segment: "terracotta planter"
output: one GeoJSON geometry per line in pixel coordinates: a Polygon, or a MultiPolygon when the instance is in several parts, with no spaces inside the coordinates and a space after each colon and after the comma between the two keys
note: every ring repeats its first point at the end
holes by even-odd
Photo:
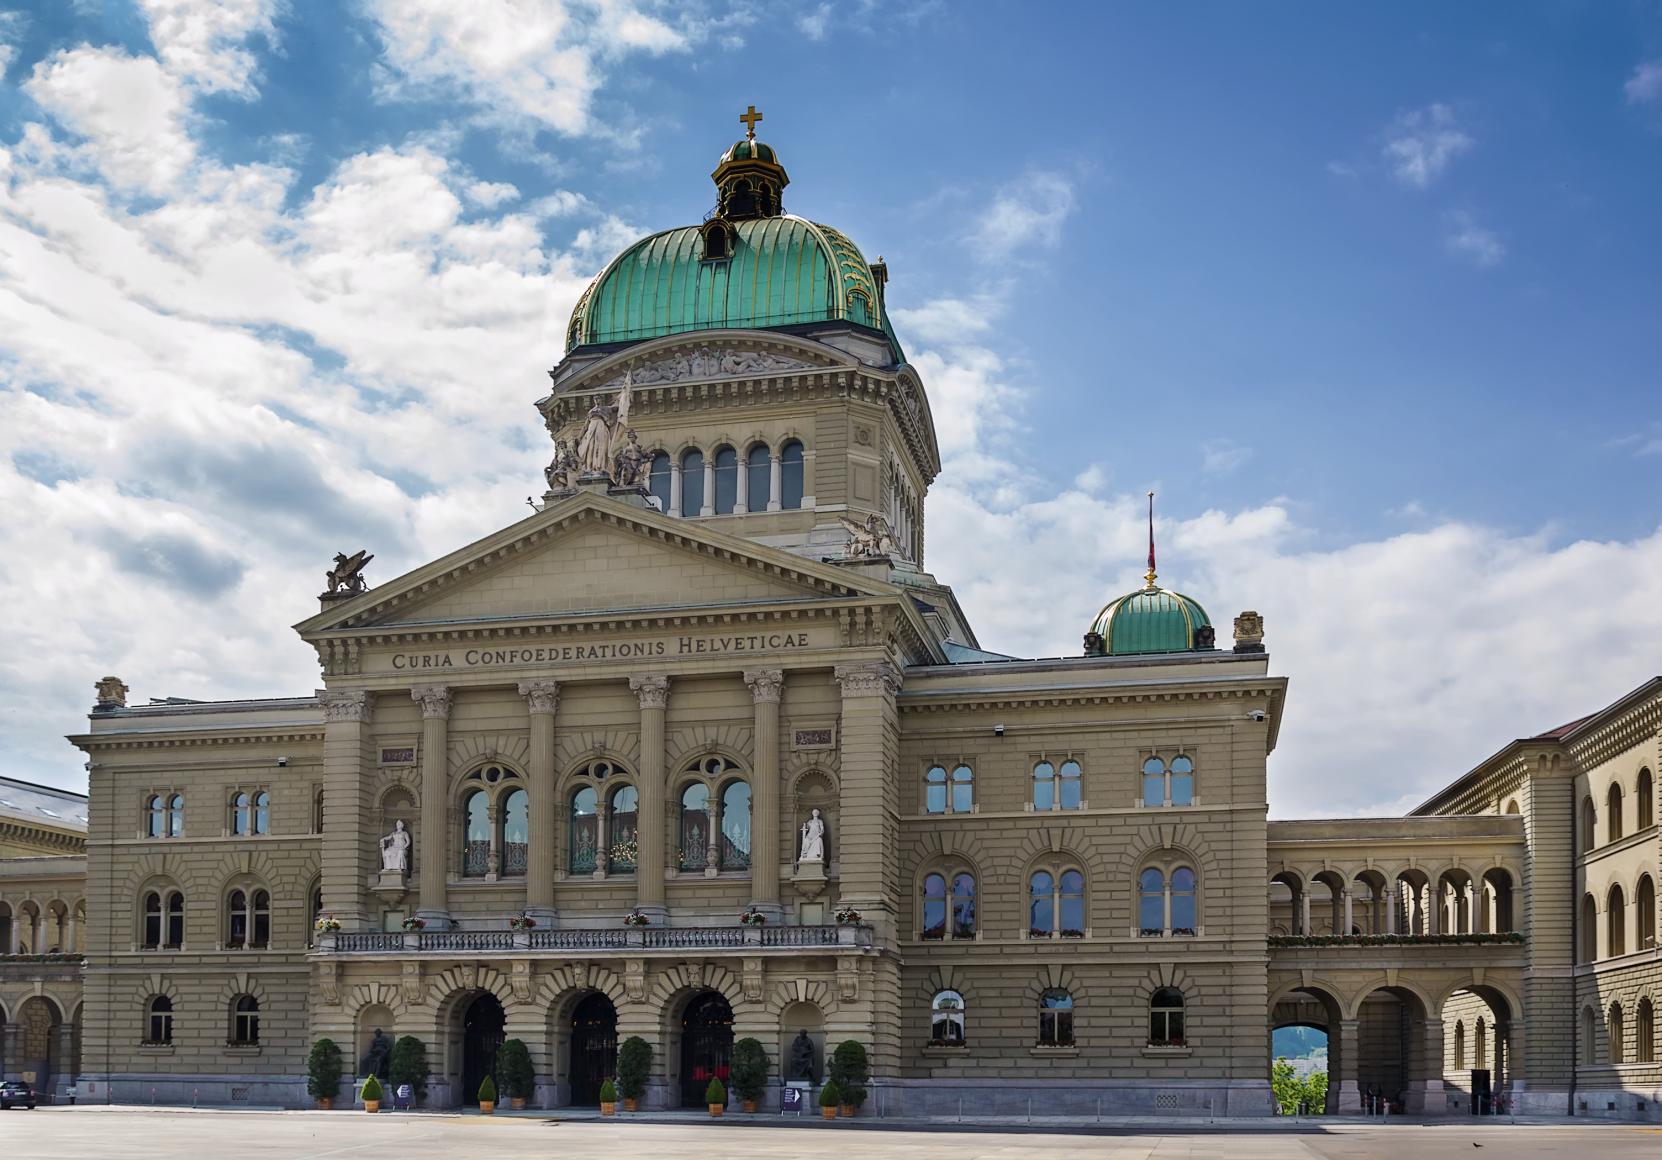
{"type": "Polygon", "coordinates": [[[364,1110],[368,1113],[374,1114],[379,1112],[380,1104],[380,1100],[364,1100],[364,1110]]]}
{"type": "Polygon", "coordinates": [[[495,1109],[495,1101],[485,1101],[481,1100],[478,1105],[481,1114],[488,1115],[493,1114],[495,1109]]]}
{"type": "Polygon", "coordinates": [[[842,1104],[838,1106],[838,1114],[844,1118],[852,1118],[855,1113],[855,1107],[851,1104],[842,1104]]]}
{"type": "Polygon", "coordinates": [[[724,1113],[725,1109],[725,1105],[712,1103],[708,1105],[709,1114],[713,1118],[720,1118],[724,1113]]]}
{"type": "Polygon", "coordinates": [[[615,1102],[608,1102],[602,1101],[600,1104],[600,1109],[603,1116],[611,1116],[616,1114],[617,1106],[615,1102]]]}
{"type": "Polygon", "coordinates": [[[638,1111],[640,1101],[636,1098],[631,1098],[625,1097],[622,1102],[624,1112],[629,1113],[638,1111]]]}
{"type": "Polygon", "coordinates": [[[835,1119],[837,1115],[837,1108],[834,1106],[821,1106],[822,1118],[829,1120],[835,1119]]]}
{"type": "Polygon", "coordinates": [[[317,1097],[317,1105],[320,1110],[332,1110],[334,1105],[334,1099],[331,1097],[317,1097]]]}
{"type": "Polygon", "coordinates": [[[755,1114],[757,1106],[757,1100],[741,1100],[742,1109],[745,1114],[755,1114]]]}
{"type": "Polygon", "coordinates": [[[526,1104],[526,1098],[522,1097],[511,1097],[511,1105],[514,1110],[523,1110],[526,1104]]]}

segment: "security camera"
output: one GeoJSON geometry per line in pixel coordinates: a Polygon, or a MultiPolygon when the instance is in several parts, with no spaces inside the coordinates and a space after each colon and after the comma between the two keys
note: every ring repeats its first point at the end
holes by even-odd
{"type": "Polygon", "coordinates": [[[278,756],[276,759],[276,765],[280,768],[285,768],[288,764],[288,758],[285,756],[278,756]]]}
{"type": "Polygon", "coordinates": [[[996,724],[994,727],[994,734],[998,737],[1003,737],[1005,733],[1005,726],[1002,724],[996,724]]]}
{"type": "Polygon", "coordinates": [[[1265,711],[1260,709],[1256,709],[1251,711],[1249,715],[1253,721],[1261,723],[1265,721],[1266,717],[1265,711]]]}

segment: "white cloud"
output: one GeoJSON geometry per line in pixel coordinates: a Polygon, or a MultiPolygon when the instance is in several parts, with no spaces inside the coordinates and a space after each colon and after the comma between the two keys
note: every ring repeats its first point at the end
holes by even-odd
{"type": "Polygon", "coordinates": [[[520,193],[517,187],[510,183],[500,182],[476,181],[467,185],[464,189],[464,195],[469,203],[487,209],[492,209],[519,198],[520,193]]]}
{"type": "Polygon", "coordinates": [[[828,3],[821,3],[811,11],[798,18],[797,26],[801,32],[811,40],[818,41],[826,36],[833,14],[832,6],[828,3]]]}
{"type": "Polygon", "coordinates": [[[988,259],[1000,259],[1038,248],[1053,248],[1060,242],[1063,225],[1075,209],[1076,199],[1073,183],[1061,174],[1037,169],[999,191],[991,204],[981,215],[974,230],[974,240],[988,259]]]}
{"type": "Polygon", "coordinates": [[[1491,267],[1499,264],[1507,254],[1506,246],[1495,232],[1478,224],[1470,214],[1463,211],[1458,211],[1449,215],[1449,226],[1445,242],[1450,253],[1463,258],[1481,267],[1491,267]]]}
{"type": "Polygon", "coordinates": [[[22,12],[8,11],[0,11],[0,80],[4,77],[17,56],[17,42],[22,36],[24,29],[24,18],[22,12]]]}
{"type": "Polygon", "coordinates": [[[1452,108],[1443,103],[1434,103],[1423,108],[1400,114],[1388,131],[1383,154],[1397,180],[1406,185],[1422,189],[1429,187],[1447,168],[1452,161],[1473,146],[1474,140],[1458,126],[1452,108]]]}
{"type": "Polygon", "coordinates": [[[254,96],[253,75],[257,64],[245,43],[256,34],[275,41],[274,19],[278,0],[138,0],[149,21],[151,39],[166,70],[203,92],[227,92],[246,97],[254,96]]]}
{"type": "Polygon", "coordinates": [[[981,296],[973,299],[945,298],[932,299],[915,308],[893,308],[889,312],[893,321],[910,337],[926,343],[959,343],[986,332],[1002,308],[1001,302],[996,298],[981,296]]]}
{"type": "Polygon", "coordinates": [[[1234,471],[1252,458],[1253,448],[1241,446],[1226,438],[1205,441],[1202,445],[1202,471],[1208,474],[1219,475],[1234,471]]]}
{"type": "Polygon", "coordinates": [[[1654,101],[1662,96],[1662,58],[1643,62],[1635,68],[1634,72],[1624,85],[1624,92],[1629,103],[1636,104],[1654,101]]]}
{"type": "Polygon", "coordinates": [[[644,12],[629,0],[468,0],[368,0],[368,10],[379,26],[392,72],[382,90],[396,96],[405,84],[458,92],[496,117],[577,135],[589,131],[592,100],[604,80],[604,66],[633,51],[655,55],[687,47],[687,34],[644,12]]]}

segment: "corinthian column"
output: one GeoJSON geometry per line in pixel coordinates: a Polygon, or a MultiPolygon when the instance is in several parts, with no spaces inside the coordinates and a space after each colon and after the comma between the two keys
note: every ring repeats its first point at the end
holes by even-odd
{"type": "Polygon", "coordinates": [[[423,718],[420,758],[421,774],[421,814],[419,894],[418,916],[426,920],[429,926],[441,930],[448,929],[451,923],[447,903],[447,874],[449,869],[448,748],[448,720],[453,701],[451,689],[441,685],[412,687],[411,698],[420,704],[423,718]]]}
{"type": "Polygon", "coordinates": [[[347,690],[318,692],[324,715],[324,798],[329,822],[323,834],[321,856],[323,911],[342,922],[346,929],[361,929],[369,917],[364,902],[364,888],[369,868],[365,861],[368,781],[367,773],[374,768],[370,722],[373,708],[373,696],[365,691],[347,690]]]}
{"type": "Polygon", "coordinates": [[[754,767],[751,788],[751,839],[750,862],[753,907],[766,914],[772,923],[783,917],[779,884],[779,727],[780,705],[784,678],[781,669],[745,671],[743,676],[752,693],[754,706],[754,767]]]}
{"type": "Polygon", "coordinates": [[[661,923],[667,915],[665,900],[666,823],[665,728],[669,680],[666,676],[643,676],[630,678],[630,687],[638,696],[640,707],[640,756],[639,760],[636,879],[638,908],[656,923],[661,923]]]}
{"type": "Polygon", "coordinates": [[[526,699],[530,725],[528,841],[526,912],[544,926],[551,925],[557,916],[554,891],[558,809],[556,798],[555,739],[555,718],[558,702],[558,683],[551,680],[520,681],[518,691],[526,699]]]}

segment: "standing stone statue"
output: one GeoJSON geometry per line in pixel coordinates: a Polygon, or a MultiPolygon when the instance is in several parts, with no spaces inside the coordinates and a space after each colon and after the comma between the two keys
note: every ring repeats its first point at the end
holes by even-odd
{"type": "Polygon", "coordinates": [[[824,841],[825,825],[817,808],[811,810],[811,817],[802,824],[800,831],[801,841],[798,862],[824,862],[824,841]]]}
{"type": "Polygon", "coordinates": [[[393,1040],[380,1028],[376,1028],[369,1046],[360,1063],[359,1074],[363,1077],[373,1074],[382,1080],[388,1078],[393,1047],[393,1040]]]}
{"type": "Polygon", "coordinates": [[[815,1062],[815,1047],[806,1029],[801,1029],[790,1046],[785,1074],[785,1080],[806,1079],[814,1083],[818,1082],[817,1070],[815,1062]]]}
{"type": "Polygon", "coordinates": [[[632,397],[633,375],[627,371],[615,402],[609,405],[596,401],[588,411],[587,422],[576,448],[578,464],[584,475],[597,475],[614,478],[616,456],[624,442],[624,434],[628,428],[632,397]]]}
{"type": "Polygon", "coordinates": [[[408,862],[411,837],[404,824],[403,819],[395,821],[394,831],[381,839],[382,870],[403,873],[408,871],[408,862]]]}

